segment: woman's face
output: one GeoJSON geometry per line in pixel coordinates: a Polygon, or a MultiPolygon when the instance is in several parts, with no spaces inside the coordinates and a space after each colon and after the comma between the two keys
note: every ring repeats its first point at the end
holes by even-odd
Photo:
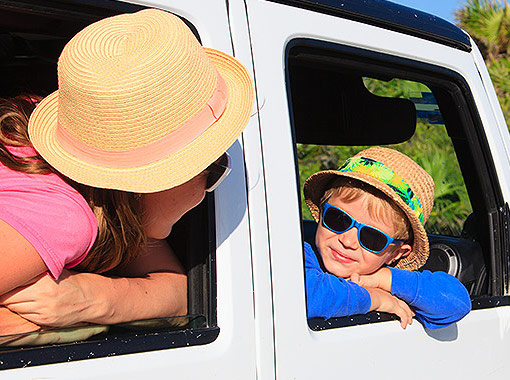
{"type": "Polygon", "coordinates": [[[174,224],[188,211],[198,205],[203,199],[205,195],[205,189],[207,176],[207,172],[204,171],[187,182],[171,189],[155,193],[143,194],[141,199],[143,216],[142,217],[144,228],[148,238],[163,239],[167,237],[170,233],[174,224]]]}

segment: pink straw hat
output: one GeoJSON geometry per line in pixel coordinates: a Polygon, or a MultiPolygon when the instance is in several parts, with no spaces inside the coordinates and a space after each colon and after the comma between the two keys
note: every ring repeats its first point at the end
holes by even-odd
{"type": "Polygon", "coordinates": [[[187,26],[178,17],[163,11],[151,9],[107,18],[90,25],[77,34],[64,48],[58,62],[58,90],[42,100],[29,119],[29,133],[31,142],[44,159],[61,173],[78,182],[95,187],[145,193],[165,190],[186,182],[201,172],[233,144],[244,128],[250,116],[254,97],[253,83],[245,68],[234,58],[216,50],[202,47],[187,26]]]}

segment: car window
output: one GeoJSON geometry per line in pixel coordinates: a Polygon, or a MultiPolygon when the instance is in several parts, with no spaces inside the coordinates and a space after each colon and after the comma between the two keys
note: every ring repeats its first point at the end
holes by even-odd
{"type": "MultiPolygon", "coordinates": [[[[406,154],[427,171],[434,178],[435,190],[434,207],[426,224],[427,233],[461,237],[464,223],[472,211],[471,204],[453,145],[449,137],[436,100],[430,89],[422,83],[399,79],[393,79],[389,81],[383,81],[372,78],[364,77],[363,82],[368,90],[373,94],[382,97],[407,99],[413,102],[416,109],[416,129],[411,138],[404,142],[387,146],[406,154]]],[[[320,170],[337,169],[340,163],[368,146],[320,145],[298,143],[296,148],[298,158],[300,182],[303,183],[309,175],[320,170]]],[[[304,219],[312,219],[310,212],[302,201],[302,213],[304,219]]],[[[302,186],[301,195],[303,200],[302,186]]]]}
{"type": "MultiPolygon", "coordinates": [[[[219,332],[216,323],[216,292],[214,259],[216,246],[214,208],[214,196],[208,193],[204,201],[197,207],[186,214],[174,227],[172,233],[167,239],[181,261],[188,275],[188,315],[183,316],[125,323],[109,326],[90,326],[61,329],[46,329],[40,332],[18,335],[15,346],[0,346],[0,369],[5,369],[33,365],[62,362],[168,348],[204,344],[215,340],[219,332]],[[79,344],[58,344],[63,341],[79,344]]],[[[86,2],[82,4],[71,2],[50,3],[36,7],[20,2],[18,6],[0,5],[0,74],[4,79],[0,87],[1,97],[9,97],[28,92],[45,96],[57,89],[57,60],[63,47],[71,37],[86,26],[100,19],[120,13],[139,11],[141,6],[118,2],[86,2]]],[[[184,20],[197,37],[198,33],[191,23],[184,20]]]]}
{"type": "MultiPolygon", "coordinates": [[[[421,63],[335,44],[305,39],[290,42],[287,52],[288,99],[296,144],[296,156],[303,221],[303,240],[313,245],[316,226],[304,202],[302,186],[307,177],[318,170],[336,169],[350,156],[369,146],[380,145],[394,148],[410,156],[432,175],[435,185],[435,199],[433,211],[425,227],[429,236],[431,255],[422,269],[445,271],[457,277],[466,287],[473,298],[490,296],[498,292],[491,285],[491,260],[495,252],[491,241],[497,239],[491,231],[491,214],[498,203],[502,205],[501,194],[496,180],[487,180],[487,174],[494,171],[481,126],[467,86],[459,74],[421,63]]],[[[315,330],[379,321],[391,317],[377,313],[326,321],[319,319],[309,320],[309,326],[315,330]]]]}

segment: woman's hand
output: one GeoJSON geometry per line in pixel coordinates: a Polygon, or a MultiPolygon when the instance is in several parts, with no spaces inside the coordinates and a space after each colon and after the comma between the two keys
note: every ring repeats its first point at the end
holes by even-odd
{"type": "Polygon", "coordinates": [[[403,301],[394,296],[387,292],[381,289],[377,288],[366,287],[366,288],[370,295],[371,299],[371,304],[370,311],[376,311],[385,312],[397,315],[400,319],[402,328],[405,329],[407,326],[412,324],[413,319],[412,319],[415,314],[407,304],[403,301]]]}
{"type": "Polygon", "coordinates": [[[0,303],[25,318],[37,324],[60,327],[68,326],[83,322],[102,324],[109,324],[153,318],[185,315],[187,310],[187,279],[180,264],[165,241],[151,243],[145,251],[136,259],[116,275],[125,277],[110,277],[92,273],[79,273],[65,270],[57,282],[48,275],[41,276],[31,285],[20,287],[0,296],[0,303]]]}
{"type": "Polygon", "coordinates": [[[87,298],[83,290],[83,282],[89,274],[76,273],[66,270],[64,270],[59,280],[55,281],[50,275],[46,274],[39,277],[33,284],[26,286],[17,288],[1,296],[0,297],[0,304],[5,306],[10,310],[31,321],[39,325],[66,327],[84,321],[84,315],[91,309],[98,306],[93,300],[87,298]]]}
{"type": "MultiPolygon", "coordinates": [[[[4,307],[0,307],[0,336],[8,335],[13,334],[25,333],[39,330],[41,328],[39,326],[23,318],[17,314],[4,307]]],[[[3,341],[0,337],[0,342],[4,342],[3,341]]]]}

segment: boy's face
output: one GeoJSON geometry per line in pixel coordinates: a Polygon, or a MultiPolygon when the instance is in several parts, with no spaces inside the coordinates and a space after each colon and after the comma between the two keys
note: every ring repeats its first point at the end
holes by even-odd
{"type": "MultiPolygon", "coordinates": [[[[375,254],[363,248],[358,241],[358,230],[354,227],[344,233],[338,234],[323,226],[321,221],[319,224],[316,235],[316,245],[322,258],[326,270],[338,277],[349,278],[353,273],[357,273],[361,275],[373,273],[385,264],[390,264],[394,259],[398,259],[409,254],[411,250],[410,245],[401,243],[391,244],[382,252],[375,254]]],[[[342,209],[359,222],[377,228],[392,237],[395,237],[395,233],[394,226],[391,220],[382,220],[376,219],[370,216],[367,210],[368,197],[372,196],[368,194],[348,203],[343,201],[337,196],[332,196],[327,202],[332,205],[342,209]]]]}

